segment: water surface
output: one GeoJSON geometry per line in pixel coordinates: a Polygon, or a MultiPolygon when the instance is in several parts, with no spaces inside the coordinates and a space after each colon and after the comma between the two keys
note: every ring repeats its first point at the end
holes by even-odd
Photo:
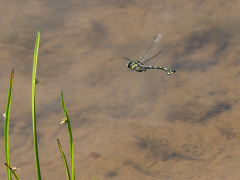
{"type": "MultiPolygon", "coordinates": [[[[65,172],[58,148],[56,138],[60,139],[65,153],[69,157],[67,127],[59,125],[63,116],[59,96],[62,87],[71,122],[74,141],[76,179],[90,179],[94,176],[105,179],[239,179],[240,164],[239,91],[240,16],[239,11],[240,1],[221,2],[216,0],[206,1],[143,1],[76,1],[43,1],[0,1],[0,25],[0,65],[1,69],[0,108],[3,115],[5,110],[9,79],[12,67],[15,71],[10,122],[10,146],[11,164],[20,168],[19,175],[20,179],[36,179],[31,120],[31,85],[32,63],[36,32],[39,27],[41,33],[37,77],[40,82],[36,92],[37,128],[42,179],[65,179],[65,172]],[[134,59],[139,58],[151,42],[155,35],[162,34],[160,47],[169,49],[155,65],[162,66],[178,70],[175,74],[168,76],[162,70],[151,70],[140,73],[129,71],[125,68],[126,61],[121,57],[125,56],[134,59]],[[97,158],[91,155],[92,152],[102,154],[97,158]]],[[[0,161],[4,163],[3,117],[1,117],[1,138],[0,161]]],[[[6,179],[5,168],[2,164],[0,179],[6,179]]]]}

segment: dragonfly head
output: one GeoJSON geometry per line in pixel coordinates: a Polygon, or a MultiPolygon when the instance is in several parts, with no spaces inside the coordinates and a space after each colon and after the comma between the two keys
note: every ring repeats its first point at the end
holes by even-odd
{"type": "Polygon", "coordinates": [[[126,65],[128,69],[129,67],[131,69],[133,61],[129,61],[126,65]]]}

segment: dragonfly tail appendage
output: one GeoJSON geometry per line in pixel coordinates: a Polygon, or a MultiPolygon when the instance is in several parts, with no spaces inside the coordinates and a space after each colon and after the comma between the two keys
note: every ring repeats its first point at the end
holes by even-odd
{"type": "Polygon", "coordinates": [[[166,69],[167,75],[171,75],[171,74],[176,72],[176,70],[167,70],[166,69]]]}

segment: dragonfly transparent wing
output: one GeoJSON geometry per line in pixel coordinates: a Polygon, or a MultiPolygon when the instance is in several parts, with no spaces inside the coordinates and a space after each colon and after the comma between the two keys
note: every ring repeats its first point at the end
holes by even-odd
{"type": "Polygon", "coordinates": [[[143,63],[145,62],[147,57],[155,50],[156,50],[157,47],[161,39],[162,35],[160,34],[158,34],[154,39],[148,48],[140,58],[139,60],[142,64],[143,63]]]}
{"type": "Polygon", "coordinates": [[[165,48],[163,49],[157,53],[157,54],[150,58],[144,61],[144,64],[149,66],[149,65],[153,66],[151,65],[155,65],[154,64],[160,57],[161,56],[167,51],[167,48],[165,48]]]}
{"type": "Polygon", "coordinates": [[[124,57],[122,58],[129,61],[134,61],[129,58],[125,57],[124,57]]]}

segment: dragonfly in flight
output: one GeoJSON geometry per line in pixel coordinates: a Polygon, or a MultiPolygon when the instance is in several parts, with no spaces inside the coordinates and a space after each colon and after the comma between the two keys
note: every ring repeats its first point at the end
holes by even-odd
{"type": "Polygon", "coordinates": [[[160,69],[166,71],[167,75],[171,75],[171,74],[176,72],[176,70],[174,70],[168,69],[164,67],[150,66],[146,65],[149,63],[151,63],[155,62],[160,55],[165,54],[163,53],[167,50],[166,48],[160,51],[155,55],[152,57],[148,59],[147,58],[157,47],[161,39],[161,34],[158,34],[154,39],[147,50],[144,53],[139,59],[140,60],[134,61],[126,57],[122,57],[125,59],[129,61],[126,65],[127,67],[128,68],[137,72],[140,72],[145,71],[148,69],[160,69]]]}

